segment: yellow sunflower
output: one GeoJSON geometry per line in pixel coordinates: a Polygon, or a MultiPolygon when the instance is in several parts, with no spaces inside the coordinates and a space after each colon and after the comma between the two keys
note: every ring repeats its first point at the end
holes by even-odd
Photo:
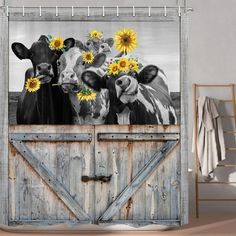
{"type": "Polygon", "coordinates": [[[77,98],[81,101],[88,101],[95,100],[96,98],[96,93],[89,89],[84,89],[78,93],[77,94],[77,98]]]}
{"type": "Polygon", "coordinates": [[[41,85],[41,83],[39,79],[37,78],[32,77],[28,79],[27,80],[25,84],[25,87],[28,92],[35,92],[39,90],[41,85]]]}
{"type": "Polygon", "coordinates": [[[121,30],[117,32],[116,31],[115,38],[115,46],[117,50],[126,53],[128,53],[134,50],[137,46],[137,35],[135,31],[131,29],[125,28],[121,30]]]}
{"type": "Polygon", "coordinates": [[[94,54],[92,52],[88,51],[87,52],[83,52],[82,55],[83,60],[84,62],[89,64],[93,62],[94,58],[94,54]]]}
{"type": "Polygon", "coordinates": [[[115,62],[108,65],[108,74],[111,75],[117,75],[120,71],[120,69],[118,63],[115,62]]]}
{"type": "Polygon", "coordinates": [[[139,66],[138,62],[134,59],[130,59],[129,62],[129,69],[133,71],[137,71],[136,72],[140,69],[139,66]]]}
{"type": "Polygon", "coordinates": [[[52,50],[60,50],[64,48],[64,41],[62,37],[55,37],[50,41],[49,48],[52,50]]]}
{"type": "Polygon", "coordinates": [[[91,31],[89,34],[90,38],[95,39],[101,39],[103,37],[103,33],[99,31],[95,30],[91,31]]]}
{"type": "Polygon", "coordinates": [[[121,72],[122,71],[128,71],[129,67],[129,60],[126,58],[120,58],[118,62],[118,64],[121,72]]]}

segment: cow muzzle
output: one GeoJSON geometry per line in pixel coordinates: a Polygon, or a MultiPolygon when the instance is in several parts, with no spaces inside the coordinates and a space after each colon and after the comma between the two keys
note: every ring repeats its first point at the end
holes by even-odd
{"type": "Polygon", "coordinates": [[[50,83],[53,77],[54,77],[53,66],[51,64],[45,63],[41,63],[36,66],[36,77],[40,78],[41,84],[50,83]]]}
{"type": "Polygon", "coordinates": [[[64,71],[62,72],[61,72],[59,80],[62,88],[63,92],[68,93],[73,92],[71,93],[75,93],[79,91],[79,86],[77,82],[77,76],[75,72],[71,71],[64,71]]]}
{"type": "Polygon", "coordinates": [[[117,94],[117,98],[121,100],[121,102],[125,103],[125,104],[134,102],[137,97],[138,89],[138,83],[136,79],[130,76],[123,76],[116,80],[115,84],[116,94],[117,94]]]}

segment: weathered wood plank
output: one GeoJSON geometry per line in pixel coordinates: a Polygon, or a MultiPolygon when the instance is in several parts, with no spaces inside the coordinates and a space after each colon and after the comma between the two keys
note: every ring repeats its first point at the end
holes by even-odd
{"type": "Polygon", "coordinates": [[[139,188],[154,169],[173,149],[176,145],[177,145],[178,141],[167,141],[163,146],[145,165],[133,179],[132,181],[116,199],[107,209],[99,219],[99,221],[106,221],[111,219],[111,218],[125,203],[139,188]]]}
{"type": "Polygon", "coordinates": [[[177,133],[124,133],[120,132],[122,133],[98,133],[97,136],[97,140],[100,141],[162,141],[175,140],[179,140],[179,134],[177,133]]]}
{"type": "Polygon", "coordinates": [[[68,142],[76,142],[80,141],[89,142],[91,141],[92,137],[90,133],[46,133],[9,133],[9,139],[12,141],[35,141],[54,142],[52,141],[59,142],[59,141],[63,142],[67,141],[68,142]]]}
{"type": "Polygon", "coordinates": [[[189,141],[188,132],[188,99],[185,99],[190,96],[189,91],[188,69],[187,71],[188,63],[188,17],[187,12],[180,17],[181,21],[181,28],[180,26],[181,32],[181,71],[180,69],[181,77],[180,85],[181,89],[181,155],[180,153],[181,159],[181,207],[180,205],[181,213],[181,225],[188,224],[189,212],[188,188],[188,158],[189,154],[188,147],[188,139],[189,141]]]}
{"type": "Polygon", "coordinates": [[[78,218],[78,219],[82,218],[83,219],[91,220],[90,216],[86,213],[83,209],[73,198],[65,188],[57,179],[46,167],[45,165],[38,160],[28,148],[27,146],[22,143],[18,141],[11,141],[12,145],[16,148],[32,167],[40,176],[52,189],[57,195],[66,205],[78,218]]]}
{"type": "Polygon", "coordinates": [[[75,225],[83,223],[84,224],[88,224],[91,222],[87,221],[82,221],[64,220],[10,220],[9,223],[10,226],[30,225],[37,226],[47,226],[60,224],[75,225]]]}
{"type": "Polygon", "coordinates": [[[153,225],[151,224],[159,225],[176,226],[180,226],[180,220],[147,220],[140,220],[134,219],[136,220],[112,220],[110,223],[109,221],[103,222],[99,222],[99,225],[110,225],[108,226],[115,224],[122,224],[129,225],[136,228],[141,227],[148,225],[153,225]]]}
{"type": "Polygon", "coordinates": [[[1,31],[0,38],[0,89],[0,109],[1,113],[0,118],[0,149],[0,224],[8,224],[8,20],[4,13],[2,7],[0,10],[0,33],[1,31]]]}

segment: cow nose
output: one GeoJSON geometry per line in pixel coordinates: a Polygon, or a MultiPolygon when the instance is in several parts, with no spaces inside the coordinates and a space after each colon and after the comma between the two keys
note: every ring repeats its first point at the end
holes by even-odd
{"type": "Polygon", "coordinates": [[[61,73],[61,76],[63,80],[74,80],[76,74],[74,73],[76,72],[69,71],[65,71],[61,73]]]}
{"type": "Polygon", "coordinates": [[[123,77],[116,80],[116,85],[118,86],[123,90],[125,90],[129,86],[131,82],[129,78],[127,77],[123,77]]]}
{"type": "Polygon", "coordinates": [[[47,63],[42,63],[38,65],[37,64],[36,68],[40,75],[41,74],[42,75],[46,74],[46,75],[50,74],[52,67],[53,66],[47,63]]]}

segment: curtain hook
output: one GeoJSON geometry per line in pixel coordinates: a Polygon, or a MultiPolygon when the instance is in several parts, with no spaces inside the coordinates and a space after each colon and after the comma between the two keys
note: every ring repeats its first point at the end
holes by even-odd
{"type": "Polygon", "coordinates": [[[105,14],[105,8],[106,7],[102,6],[102,15],[104,18],[105,14]]]}
{"type": "Polygon", "coordinates": [[[74,8],[75,7],[71,6],[71,15],[73,18],[74,14],[74,8]]]}
{"type": "Polygon", "coordinates": [[[119,6],[115,7],[117,8],[116,11],[117,9],[117,14],[116,14],[118,18],[119,16],[119,6]]]}
{"type": "Polygon", "coordinates": [[[148,16],[151,17],[151,6],[149,6],[148,9],[148,16]]]}
{"type": "Polygon", "coordinates": [[[178,14],[180,18],[181,15],[181,8],[179,4],[178,9],[178,14]]]}
{"type": "Polygon", "coordinates": [[[55,15],[58,16],[58,6],[54,7],[56,8],[56,12],[55,15]]]}
{"type": "Polygon", "coordinates": [[[134,18],[136,14],[135,13],[135,6],[133,6],[133,16],[134,18]]]}
{"type": "Polygon", "coordinates": [[[87,15],[89,18],[90,14],[90,6],[88,6],[87,9],[87,15]]]}
{"type": "Polygon", "coordinates": [[[22,15],[24,18],[25,14],[25,9],[23,4],[22,9],[22,15]]]}
{"type": "Polygon", "coordinates": [[[9,14],[9,6],[6,6],[6,15],[8,18],[9,14]]]}
{"type": "Polygon", "coordinates": [[[166,18],[167,14],[167,8],[168,7],[164,6],[164,15],[166,18]]]}
{"type": "Polygon", "coordinates": [[[43,7],[39,6],[39,15],[41,18],[42,14],[42,8],[43,7]]]}

